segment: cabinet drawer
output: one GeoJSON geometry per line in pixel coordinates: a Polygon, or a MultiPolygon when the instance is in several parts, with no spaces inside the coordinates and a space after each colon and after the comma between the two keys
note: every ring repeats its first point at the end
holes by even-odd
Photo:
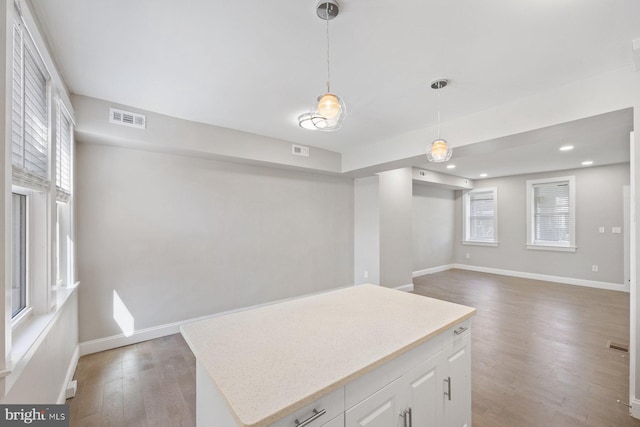
{"type": "Polygon", "coordinates": [[[461,322],[448,329],[444,334],[444,346],[449,345],[471,334],[471,317],[461,322]]]}
{"type": "Polygon", "coordinates": [[[381,366],[353,381],[345,385],[345,408],[349,409],[377,391],[389,384],[403,375],[410,369],[435,355],[440,352],[443,346],[443,334],[439,334],[428,341],[387,362],[381,366]]]}
{"type": "MultiPolygon", "coordinates": [[[[329,394],[320,398],[298,410],[286,417],[270,425],[270,427],[296,427],[296,420],[301,423],[313,417],[313,421],[309,422],[305,427],[320,427],[330,422],[335,423],[334,419],[344,412],[344,387],[340,388],[329,394]]],[[[332,423],[327,425],[333,426],[332,423]]]]}

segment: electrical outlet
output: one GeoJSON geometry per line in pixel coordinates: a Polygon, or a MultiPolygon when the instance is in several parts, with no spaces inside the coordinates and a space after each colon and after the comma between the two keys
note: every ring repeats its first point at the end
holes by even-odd
{"type": "Polygon", "coordinates": [[[466,253],[465,256],[466,259],[470,259],[471,257],[470,253],[466,253]]]}
{"type": "Polygon", "coordinates": [[[592,272],[598,272],[599,270],[598,265],[592,265],[592,272]]]}
{"type": "Polygon", "coordinates": [[[365,270],[363,273],[363,275],[365,279],[369,277],[369,275],[368,271],[365,270]]]}
{"type": "Polygon", "coordinates": [[[611,232],[612,233],[616,234],[620,234],[621,232],[621,227],[612,227],[611,232]]]}
{"type": "Polygon", "coordinates": [[[599,227],[599,233],[605,233],[605,227],[599,227]]]}

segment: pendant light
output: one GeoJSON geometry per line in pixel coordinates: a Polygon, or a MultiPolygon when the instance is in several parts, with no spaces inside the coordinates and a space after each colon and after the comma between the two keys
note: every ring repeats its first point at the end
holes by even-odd
{"type": "Polygon", "coordinates": [[[438,95],[437,108],[437,121],[438,119],[437,138],[432,143],[427,152],[427,157],[430,162],[446,162],[452,157],[452,148],[448,146],[447,140],[440,138],[440,89],[445,88],[449,82],[445,79],[440,79],[431,83],[431,88],[436,90],[438,95]]]}
{"type": "Polygon", "coordinates": [[[317,104],[313,107],[311,112],[302,114],[298,118],[299,126],[306,129],[316,129],[324,131],[332,131],[340,128],[346,114],[346,106],[339,96],[331,92],[330,83],[330,52],[329,21],[337,16],[339,12],[339,8],[338,3],[334,0],[320,0],[317,6],[316,12],[318,17],[326,21],[327,55],[327,91],[317,98],[317,104]]]}

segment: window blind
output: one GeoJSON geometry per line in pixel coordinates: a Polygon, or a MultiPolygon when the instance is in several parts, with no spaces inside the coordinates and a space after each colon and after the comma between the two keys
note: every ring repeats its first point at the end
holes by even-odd
{"type": "Polygon", "coordinates": [[[495,241],[495,229],[494,225],[495,207],[493,191],[474,192],[469,195],[469,223],[467,239],[473,241],[480,241],[491,242],[495,241]]]}
{"type": "Polygon", "coordinates": [[[47,88],[48,76],[36,50],[27,41],[28,36],[19,26],[14,26],[12,101],[12,149],[13,181],[18,184],[44,189],[48,188],[48,101],[47,88]]]}
{"type": "Polygon", "coordinates": [[[71,153],[72,135],[73,129],[71,120],[65,112],[62,106],[58,105],[57,117],[58,117],[57,127],[56,148],[56,196],[58,201],[65,202],[69,201],[71,193],[71,153]]]}
{"type": "Polygon", "coordinates": [[[551,243],[564,246],[569,246],[571,241],[570,195],[569,182],[563,181],[564,182],[547,183],[534,185],[534,244],[539,243],[551,243]]]}

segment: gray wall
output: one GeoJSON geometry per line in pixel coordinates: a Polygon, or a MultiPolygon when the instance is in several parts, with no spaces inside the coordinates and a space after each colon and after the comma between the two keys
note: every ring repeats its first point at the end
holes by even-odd
{"type": "Polygon", "coordinates": [[[379,188],[378,175],[370,177],[355,179],[354,185],[354,284],[369,283],[380,284],[380,223],[379,200],[379,188]]]}
{"type": "Polygon", "coordinates": [[[586,168],[549,173],[516,176],[476,181],[475,188],[498,187],[498,225],[499,247],[462,246],[462,191],[457,191],[455,214],[456,230],[454,254],[454,262],[476,266],[596,281],[624,285],[624,253],[623,234],[611,234],[611,226],[623,227],[623,187],[630,182],[629,163],[607,166],[586,168]],[[526,180],[574,175],[576,180],[576,241],[577,249],[576,253],[533,250],[526,249],[526,201],[525,196],[526,180]],[[607,232],[601,235],[597,229],[603,225],[607,232]],[[593,263],[599,266],[599,272],[592,272],[593,263]],[[465,259],[467,252],[471,258],[465,259]]]}
{"type": "Polygon", "coordinates": [[[122,333],[113,319],[113,291],[117,292],[134,319],[136,330],[351,284],[353,280],[353,180],[298,172],[218,162],[211,160],[109,146],[80,143],[77,148],[77,252],[81,285],[79,296],[80,342],[122,333]]]}
{"type": "Polygon", "coordinates": [[[397,287],[412,284],[412,221],[411,217],[412,195],[412,168],[404,168],[385,172],[379,173],[379,208],[380,230],[380,284],[389,287],[397,287]]]}
{"type": "Polygon", "coordinates": [[[453,257],[455,226],[454,220],[455,216],[455,191],[419,182],[414,180],[413,191],[412,219],[413,229],[412,237],[413,267],[413,272],[435,267],[451,264],[453,257]]]}

